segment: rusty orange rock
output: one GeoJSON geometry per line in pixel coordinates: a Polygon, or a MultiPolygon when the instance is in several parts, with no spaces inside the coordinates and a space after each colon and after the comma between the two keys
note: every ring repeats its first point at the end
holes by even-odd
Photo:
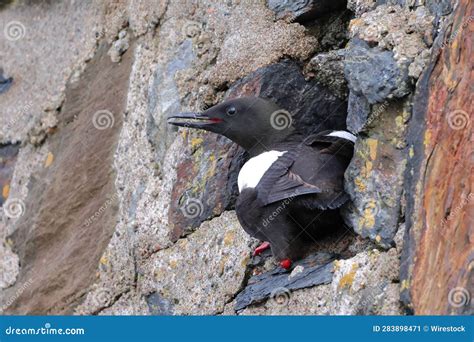
{"type": "Polygon", "coordinates": [[[444,37],[450,37],[446,44],[442,44],[438,60],[434,59],[419,83],[414,106],[414,123],[411,128],[411,143],[414,149],[414,162],[409,171],[413,174],[410,185],[406,191],[412,195],[407,204],[407,223],[408,231],[402,263],[402,279],[404,284],[408,284],[402,291],[402,296],[406,304],[417,314],[473,314],[474,280],[474,228],[473,215],[474,203],[472,194],[474,190],[473,139],[472,127],[473,127],[472,60],[473,51],[472,30],[468,25],[461,25],[473,11],[474,5],[470,0],[461,0],[455,14],[450,28],[444,37]],[[458,32],[454,37],[450,32],[458,32]]]}

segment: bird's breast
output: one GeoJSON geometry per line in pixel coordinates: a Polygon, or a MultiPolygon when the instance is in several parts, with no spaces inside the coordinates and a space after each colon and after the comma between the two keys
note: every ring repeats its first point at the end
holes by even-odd
{"type": "Polygon", "coordinates": [[[255,188],[265,173],[280,156],[281,156],[288,151],[280,151],[272,150],[260,154],[250,159],[244,164],[239,173],[238,178],[238,187],[240,192],[247,188],[255,188]]]}

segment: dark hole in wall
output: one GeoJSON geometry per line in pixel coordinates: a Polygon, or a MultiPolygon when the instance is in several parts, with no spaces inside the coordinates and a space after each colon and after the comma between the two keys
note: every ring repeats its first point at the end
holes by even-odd
{"type": "Polygon", "coordinates": [[[317,38],[319,44],[316,51],[319,52],[326,52],[337,49],[344,48],[349,40],[348,31],[349,22],[354,16],[350,10],[344,8],[344,9],[328,13],[326,13],[322,16],[302,23],[307,29],[310,34],[317,38]]]}

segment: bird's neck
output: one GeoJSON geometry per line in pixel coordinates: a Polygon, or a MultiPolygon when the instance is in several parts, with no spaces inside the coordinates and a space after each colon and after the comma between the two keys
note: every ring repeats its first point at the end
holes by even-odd
{"type": "Polygon", "coordinates": [[[278,146],[280,146],[287,142],[300,141],[302,136],[293,129],[289,129],[287,130],[281,131],[277,134],[265,135],[261,135],[252,139],[248,139],[244,142],[238,143],[249,153],[250,157],[256,156],[264,152],[269,151],[274,149],[278,146]]]}

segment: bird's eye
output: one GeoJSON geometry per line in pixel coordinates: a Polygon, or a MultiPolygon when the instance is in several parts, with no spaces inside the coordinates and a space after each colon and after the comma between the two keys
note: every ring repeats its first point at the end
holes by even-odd
{"type": "Polygon", "coordinates": [[[236,111],[235,107],[231,106],[233,107],[228,107],[227,110],[227,115],[232,116],[236,113],[236,111]]]}

